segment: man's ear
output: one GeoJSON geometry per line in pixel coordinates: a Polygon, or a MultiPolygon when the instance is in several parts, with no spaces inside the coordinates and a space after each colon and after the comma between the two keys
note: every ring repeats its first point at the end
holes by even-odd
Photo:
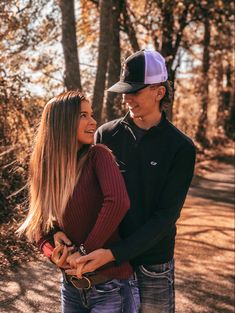
{"type": "Polygon", "coordinates": [[[163,86],[159,86],[156,91],[156,99],[159,101],[164,97],[166,92],[166,88],[163,86]]]}

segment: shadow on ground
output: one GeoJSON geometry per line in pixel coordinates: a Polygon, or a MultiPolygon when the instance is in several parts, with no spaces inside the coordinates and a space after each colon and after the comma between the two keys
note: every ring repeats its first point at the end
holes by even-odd
{"type": "MultiPolygon", "coordinates": [[[[234,170],[231,164],[224,164],[216,163],[212,169],[202,171],[195,177],[179,221],[178,226],[175,255],[176,265],[176,313],[234,313],[234,297],[233,293],[234,287],[234,215],[233,211],[234,195],[234,170]]],[[[37,313],[60,312],[59,273],[52,264],[47,261],[41,259],[36,262],[26,263],[15,271],[10,271],[0,279],[0,313],[37,313]]]]}
{"type": "Polygon", "coordinates": [[[59,273],[49,261],[45,260],[37,260],[39,261],[24,264],[15,271],[12,271],[0,279],[0,312],[3,313],[8,312],[15,313],[22,312],[26,313],[41,312],[45,313],[60,312],[59,277],[59,273]]]}

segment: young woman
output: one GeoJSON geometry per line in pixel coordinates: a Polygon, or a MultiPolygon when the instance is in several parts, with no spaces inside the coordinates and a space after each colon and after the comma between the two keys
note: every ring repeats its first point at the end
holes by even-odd
{"type": "MultiPolygon", "coordinates": [[[[96,123],[91,106],[82,94],[76,91],[69,91],[55,97],[46,104],[43,112],[30,162],[30,174],[29,178],[30,194],[29,214],[19,231],[24,232],[30,240],[36,240],[40,248],[47,257],[53,257],[54,262],[62,268],[68,268],[73,256],[77,257],[78,251],[82,254],[88,253],[100,247],[107,247],[119,240],[117,227],[129,208],[129,201],[122,176],[110,151],[103,145],[92,146],[96,123]],[[64,232],[76,247],[68,248],[64,245],[54,248],[53,233],[59,229],[64,232]]],[[[62,312],[67,313],[103,313],[138,312],[139,304],[139,295],[136,281],[130,264],[126,262],[119,265],[111,263],[94,273],[90,273],[79,279],[64,272],[61,291],[62,301],[62,312]]]]}

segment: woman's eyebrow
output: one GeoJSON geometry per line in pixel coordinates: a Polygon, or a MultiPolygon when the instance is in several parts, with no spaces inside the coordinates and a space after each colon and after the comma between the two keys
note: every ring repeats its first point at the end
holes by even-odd
{"type": "MultiPolygon", "coordinates": [[[[87,113],[87,114],[90,112],[86,111],[80,111],[80,115],[82,113],[87,113]]],[[[93,114],[95,112],[91,111],[90,113],[93,114]]]]}

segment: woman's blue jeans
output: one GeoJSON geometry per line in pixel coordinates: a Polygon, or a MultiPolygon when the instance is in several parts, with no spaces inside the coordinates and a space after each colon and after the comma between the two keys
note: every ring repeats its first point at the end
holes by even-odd
{"type": "Polygon", "coordinates": [[[63,281],[61,291],[62,313],[138,313],[140,304],[139,292],[137,279],[133,277],[129,279],[123,280],[114,279],[102,284],[97,285],[88,290],[81,289],[77,289],[69,283],[63,281]]]}
{"type": "Polygon", "coordinates": [[[174,260],[172,260],[164,264],[146,265],[142,265],[137,268],[136,271],[138,279],[141,301],[141,313],[175,313],[175,300],[174,277],[174,260]]]}

